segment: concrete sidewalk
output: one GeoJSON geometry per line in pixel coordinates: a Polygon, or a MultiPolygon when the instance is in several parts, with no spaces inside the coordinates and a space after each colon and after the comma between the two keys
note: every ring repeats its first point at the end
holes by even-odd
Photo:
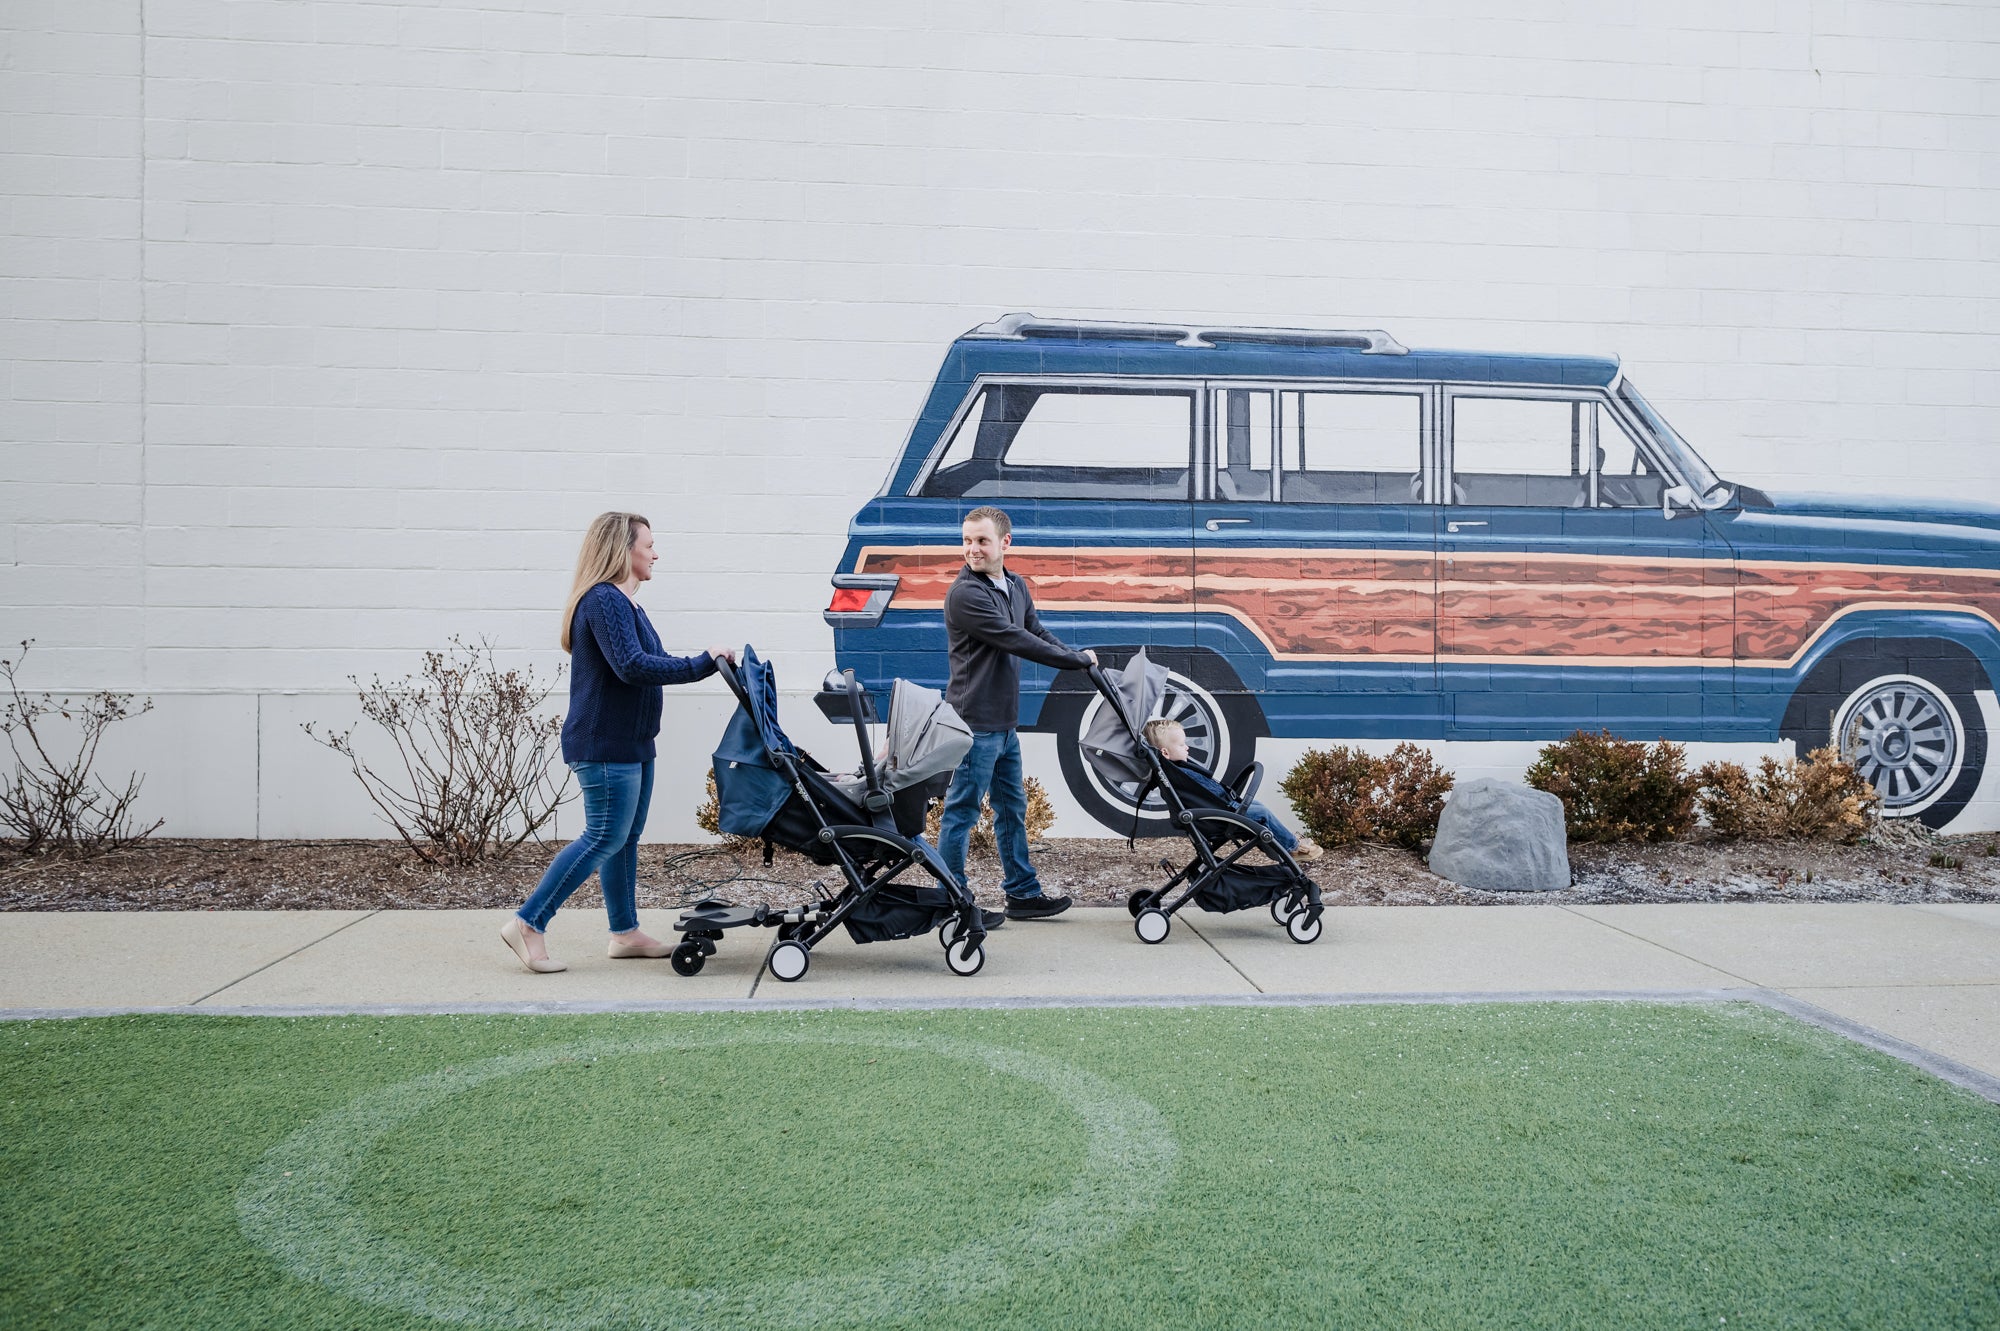
{"type": "MultiPolygon", "coordinates": [[[[759,929],[730,933],[699,977],[681,978],[663,961],[608,961],[600,917],[576,911],[557,920],[550,946],[572,969],[550,976],[526,974],[497,936],[505,911],[94,913],[0,914],[0,944],[11,963],[0,976],[0,1016],[63,1015],[141,1009],[185,1011],[766,1006],[812,1003],[954,1004],[1021,1001],[1271,1001],[1586,995],[1690,997],[1731,991],[1803,1005],[1964,1066],[2000,1086],[2000,905],[1675,904],[1665,906],[1335,907],[1317,944],[1293,945],[1262,910],[1222,917],[1186,910],[1160,946],[1139,944],[1123,909],[1078,909],[1050,922],[1012,923],[989,940],[986,968],[970,979],[951,975],[931,938],[858,947],[839,937],[816,950],[808,976],[793,985],[756,977],[769,934],[759,929]]],[[[656,936],[670,937],[671,913],[647,912],[641,923],[656,936]]]]}

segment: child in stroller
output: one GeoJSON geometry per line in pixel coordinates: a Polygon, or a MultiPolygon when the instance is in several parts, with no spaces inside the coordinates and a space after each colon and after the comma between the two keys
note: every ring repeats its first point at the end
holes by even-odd
{"type": "MultiPolygon", "coordinates": [[[[1179,778],[1207,795],[1219,807],[1235,807],[1235,796],[1205,770],[1193,762],[1185,730],[1180,723],[1169,718],[1157,717],[1146,722],[1143,728],[1144,741],[1158,751],[1164,761],[1177,769],[1179,778]]],[[[1267,806],[1253,799],[1246,799],[1236,811],[1268,830],[1296,860],[1315,861],[1325,853],[1310,837],[1299,838],[1280,822],[1267,806]]]]}
{"type": "Polygon", "coordinates": [[[971,744],[971,733],[939,693],[900,679],[893,682],[883,765],[878,767],[869,740],[868,723],[876,719],[872,699],[848,671],[830,679],[816,701],[832,720],[852,719],[860,749],[861,766],[853,776],[834,775],[792,743],[776,722],[776,684],[769,665],[746,647],[739,667],[718,667],[740,704],[713,756],[720,830],[727,835],[763,839],[767,863],[777,845],[839,870],[845,884],[839,892],[788,910],[704,901],[685,912],[674,926],[684,937],[670,958],[678,974],[696,975],[728,929],[751,926],[777,930],[762,966],[778,979],[789,983],[805,976],[813,948],[842,925],[856,943],[906,938],[936,930],[949,970],[966,977],[981,969],[990,920],[922,836],[928,800],[938,796],[971,744]]]}
{"type": "Polygon", "coordinates": [[[1127,902],[1138,938],[1149,945],[1165,941],[1171,929],[1171,917],[1190,901],[1210,912],[1229,912],[1265,905],[1295,943],[1311,943],[1321,935],[1323,908],[1318,886],[1301,870],[1266,809],[1261,820],[1247,813],[1263,769],[1254,762],[1223,784],[1187,761],[1171,762],[1141,734],[1141,725],[1157,709],[1165,685],[1166,669],[1149,662],[1141,650],[1119,671],[1093,664],[1088,674],[1104,703],[1089,723],[1081,743],[1083,756],[1109,784],[1137,784],[1134,813],[1157,790],[1173,827],[1186,837],[1194,854],[1177,870],[1169,858],[1158,862],[1169,877],[1160,888],[1134,890],[1127,902]]]}

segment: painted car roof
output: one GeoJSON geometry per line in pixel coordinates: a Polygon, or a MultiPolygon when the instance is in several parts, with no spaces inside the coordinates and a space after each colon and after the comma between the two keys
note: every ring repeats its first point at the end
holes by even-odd
{"type": "Polygon", "coordinates": [[[885,491],[906,488],[972,385],[981,375],[1059,375],[1116,378],[1156,376],[1269,379],[1340,379],[1384,382],[1444,382],[1553,387],[1607,387],[1618,377],[1620,362],[1616,357],[1485,352],[1444,349],[1411,349],[1403,354],[1372,354],[1351,348],[1271,342],[1224,342],[1214,346],[1189,347],[1154,338],[1035,336],[1017,340],[967,335],[954,341],[885,491]]]}

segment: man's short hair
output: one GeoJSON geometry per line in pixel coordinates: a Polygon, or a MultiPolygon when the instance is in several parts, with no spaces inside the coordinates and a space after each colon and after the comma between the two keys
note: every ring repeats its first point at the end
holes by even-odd
{"type": "Polygon", "coordinates": [[[1185,732],[1180,723],[1168,718],[1155,718],[1146,722],[1142,728],[1142,735],[1145,741],[1155,749],[1160,749],[1164,747],[1163,741],[1170,732],[1179,734],[1184,737],[1185,732]]]}
{"type": "Polygon", "coordinates": [[[991,522],[997,535],[1004,538],[1011,534],[1011,522],[1007,514],[1000,508],[991,506],[983,506],[973,510],[966,515],[963,521],[967,523],[983,520],[991,522]]]}

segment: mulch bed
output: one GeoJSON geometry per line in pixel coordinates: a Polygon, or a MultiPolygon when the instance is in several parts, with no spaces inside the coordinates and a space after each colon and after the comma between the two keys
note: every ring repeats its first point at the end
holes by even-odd
{"type": "MultiPolygon", "coordinates": [[[[1461,888],[1429,873],[1420,855],[1377,844],[1341,847],[1307,867],[1332,905],[1484,905],[1726,901],[2000,902],[2000,837],[1939,838],[1916,828],[1892,826],[1856,844],[1686,841],[1659,845],[1571,846],[1574,886],[1552,893],[1492,893],[1461,888]]],[[[92,859],[23,858],[0,849],[0,911],[509,908],[519,904],[536,883],[555,848],[529,845],[507,858],[471,867],[436,868],[419,862],[400,842],[376,840],[270,841],[161,838],[92,859]]],[[[720,846],[648,845],[640,850],[639,905],[668,910],[709,895],[744,904],[796,902],[817,878],[838,889],[838,874],[781,851],[767,868],[758,849],[736,850],[720,846]]],[[[1049,891],[1074,895],[1079,904],[1122,904],[1130,890],[1159,882],[1158,859],[1181,852],[1180,842],[1054,838],[1035,852],[1036,865],[1049,891]]],[[[975,852],[968,867],[983,902],[998,905],[999,866],[993,854],[975,852]]],[[[575,909],[602,905],[594,879],[571,899],[575,909]]]]}

